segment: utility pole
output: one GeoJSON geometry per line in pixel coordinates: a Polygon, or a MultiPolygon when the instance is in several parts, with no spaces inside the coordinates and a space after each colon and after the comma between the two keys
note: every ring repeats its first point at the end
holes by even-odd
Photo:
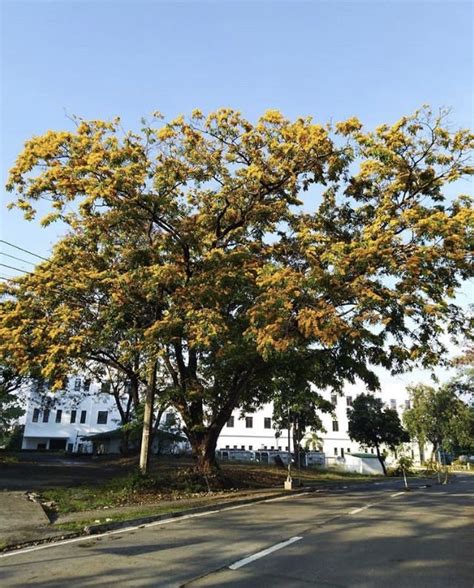
{"type": "Polygon", "coordinates": [[[284,484],[285,490],[293,490],[293,481],[291,475],[291,450],[290,452],[291,446],[290,444],[291,440],[291,430],[290,411],[290,407],[288,407],[288,425],[287,423],[288,431],[288,473],[287,478],[284,484]]]}

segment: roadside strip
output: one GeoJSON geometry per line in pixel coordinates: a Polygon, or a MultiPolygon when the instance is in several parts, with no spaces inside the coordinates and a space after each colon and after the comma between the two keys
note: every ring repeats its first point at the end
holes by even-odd
{"type": "MultiPolygon", "coordinates": [[[[298,491],[271,498],[260,497],[256,498],[244,499],[241,503],[205,511],[205,507],[199,507],[192,512],[187,511],[175,513],[171,513],[154,517],[148,517],[137,522],[133,525],[127,526],[126,522],[120,523],[120,528],[104,529],[104,532],[98,532],[101,525],[96,525],[94,529],[90,529],[89,534],[74,537],[57,541],[49,541],[44,543],[11,550],[6,552],[0,553],[0,559],[64,545],[86,541],[113,535],[135,531],[139,529],[146,528],[174,523],[200,517],[251,506],[257,503],[264,503],[284,500],[315,493],[315,490],[309,490],[307,486],[298,491]]],[[[356,514],[354,513],[341,513],[316,526],[322,526],[335,519],[339,518],[345,514],[356,514]]],[[[361,509],[362,510],[386,499],[386,497],[375,503],[366,506],[361,509]]],[[[390,496],[398,496],[406,492],[399,492],[390,496]]]]}

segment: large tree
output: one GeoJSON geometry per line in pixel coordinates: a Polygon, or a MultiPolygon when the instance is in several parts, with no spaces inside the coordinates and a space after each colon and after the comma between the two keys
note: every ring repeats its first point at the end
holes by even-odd
{"type": "Polygon", "coordinates": [[[382,400],[370,394],[361,394],[354,399],[352,407],[348,409],[348,431],[351,439],[371,448],[375,448],[377,456],[382,467],[385,475],[387,475],[385,460],[383,454],[383,445],[394,451],[399,444],[410,441],[410,437],[401,424],[397,411],[395,409],[385,408],[382,400]]]}
{"type": "MultiPolygon", "coordinates": [[[[148,407],[159,375],[163,376],[170,400],[180,413],[201,470],[208,471],[215,465],[214,452],[219,433],[235,407],[256,404],[272,396],[276,366],[286,357],[310,351],[319,366],[336,365],[351,380],[357,376],[376,387],[371,365],[380,365],[399,372],[412,363],[435,364],[445,351],[438,334],[446,327],[453,335],[464,329],[461,310],[447,300],[472,269],[466,258],[470,204],[466,196],[446,201],[442,187],[471,173],[466,161],[473,137],[466,131],[448,132],[442,118],[423,111],[367,133],[355,118],[329,128],[302,117],[292,122],[271,110],[253,124],[231,109],[222,109],[205,117],[198,111],[164,125],[145,122],[140,133],[123,133],[119,122],[78,121],[75,131],[52,131],[29,140],[11,171],[8,188],[16,193],[15,203],[32,219],[36,200],[46,199],[52,203],[45,224],[59,218],[68,224],[77,249],[66,255],[76,283],[83,283],[86,300],[92,290],[91,308],[101,312],[100,326],[109,346],[111,332],[121,341],[123,328],[137,336],[131,349],[138,350],[146,372],[148,407]],[[95,293],[105,289],[109,292],[110,318],[95,293]],[[307,190],[311,212],[301,213],[301,195],[307,190]]],[[[52,353],[45,352],[48,373],[52,373],[76,351],[80,328],[72,336],[65,319],[62,338],[52,337],[47,325],[57,319],[44,312],[42,337],[35,333],[35,321],[17,321],[11,307],[6,310],[6,338],[27,341],[35,359],[35,347],[52,346],[52,353]]],[[[35,276],[25,277],[20,287],[36,301],[35,276]]],[[[68,287],[66,279],[50,274],[53,289],[68,287]]],[[[335,375],[326,370],[319,379],[332,385],[335,375]]],[[[75,310],[65,302],[61,309],[65,318],[75,310]]]]}
{"type": "Polygon", "coordinates": [[[405,426],[412,437],[416,439],[421,449],[428,442],[432,444],[433,452],[432,458],[439,459],[439,450],[444,451],[462,450],[470,453],[474,448],[474,408],[472,404],[472,387],[470,392],[471,401],[461,399],[466,393],[464,382],[460,385],[455,381],[437,387],[420,384],[409,387],[410,401],[411,407],[404,412],[403,418],[405,426]]]}

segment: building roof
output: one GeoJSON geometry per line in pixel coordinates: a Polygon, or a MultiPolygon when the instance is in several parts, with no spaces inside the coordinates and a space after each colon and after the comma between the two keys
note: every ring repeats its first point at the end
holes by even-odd
{"type": "Polygon", "coordinates": [[[368,458],[373,459],[378,459],[377,455],[369,453],[351,453],[346,455],[352,455],[352,456],[361,458],[366,459],[368,458]]]}
{"type": "MultiPolygon", "coordinates": [[[[96,441],[104,441],[119,438],[123,436],[122,428],[117,428],[112,430],[103,432],[80,436],[81,440],[96,441]]],[[[158,429],[154,434],[154,438],[163,441],[163,440],[174,441],[186,441],[186,438],[182,435],[158,429]]]]}

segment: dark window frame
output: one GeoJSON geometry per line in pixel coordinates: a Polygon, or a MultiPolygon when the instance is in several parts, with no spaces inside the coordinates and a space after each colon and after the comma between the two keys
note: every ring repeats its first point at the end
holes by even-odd
{"type": "Polygon", "coordinates": [[[40,409],[39,408],[35,408],[33,409],[32,422],[38,422],[39,420],[40,413],[40,409]]]}
{"type": "Polygon", "coordinates": [[[103,424],[101,425],[107,424],[108,418],[108,411],[98,411],[97,416],[97,424],[103,424]],[[105,421],[104,418],[104,414],[105,416],[105,421]]]}
{"type": "Polygon", "coordinates": [[[86,410],[82,410],[80,416],[80,424],[85,424],[87,419],[87,412],[86,410]]]}
{"type": "Polygon", "coordinates": [[[264,417],[264,428],[267,429],[271,429],[272,421],[271,423],[272,419],[269,417],[264,417]]]}
{"type": "Polygon", "coordinates": [[[251,416],[246,416],[245,419],[245,424],[246,428],[253,428],[253,417],[251,416]]]}
{"type": "Polygon", "coordinates": [[[62,409],[57,409],[56,412],[55,423],[61,423],[62,419],[62,409]]]}

